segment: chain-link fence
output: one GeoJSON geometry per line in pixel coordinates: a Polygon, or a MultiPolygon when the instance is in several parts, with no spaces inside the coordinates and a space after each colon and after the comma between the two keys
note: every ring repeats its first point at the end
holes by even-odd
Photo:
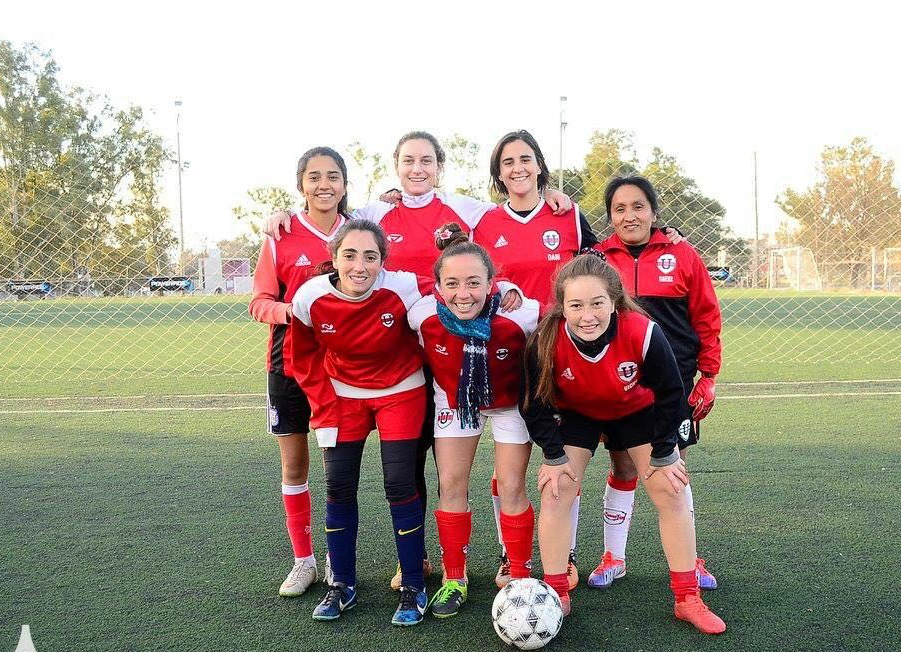
{"type": "MultiPolygon", "coordinates": [[[[259,373],[265,356],[265,327],[251,322],[247,312],[253,255],[260,242],[247,237],[235,252],[212,250],[177,258],[178,242],[155,193],[142,194],[141,171],[133,161],[106,161],[101,155],[94,164],[120,165],[120,178],[107,195],[98,196],[97,173],[82,166],[19,156],[6,144],[2,159],[0,241],[0,380],[171,378],[259,373]]],[[[602,190],[613,175],[638,172],[650,178],[660,194],[660,223],[679,227],[701,254],[717,287],[723,310],[726,371],[767,361],[787,370],[808,364],[833,363],[851,366],[878,362],[890,370],[901,350],[901,204],[891,161],[879,156],[872,144],[858,138],[847,146],[824,149],[817,179],[808,189],[785,188],[775,199],[784,217],[777,232],[756,238],[737,235],[726,218],[729,207],[704,192],[703,179],[694,179],[673,159],[656,150],[643,162],[628,150],[622,131],[596,133],[582,167],[562,171],[563,189],[578,202],[600,237],[608,232],[602,190]]],[[[467,176],[474,167],[465,162],[467,176]]]]}

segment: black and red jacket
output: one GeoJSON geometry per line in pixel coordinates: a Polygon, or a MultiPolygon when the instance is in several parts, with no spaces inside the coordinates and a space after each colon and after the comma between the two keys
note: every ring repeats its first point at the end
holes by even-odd
{"type": "MultiPolygon", "coordinates": [[[[685,241],[674,246],[659,229],[653,228],[648,242],[636,259],[616,233],[599,243],[596,248],[605,254],[608,262],[618,270],[625,288],[661,327],[673,350],[684,382],[694,378],[697,371],[713,375],[719,374],[721,366],[721,340],[722,321],[719,304],[706,267],[695,249],[685,241]]],[[[686,386],[686,394],[692,387],[686,386]]]]}

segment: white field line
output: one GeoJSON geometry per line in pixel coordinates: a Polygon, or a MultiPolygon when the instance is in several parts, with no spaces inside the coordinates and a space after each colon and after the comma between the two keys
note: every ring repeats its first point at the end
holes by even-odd
{"type": "Polygon", "coordinates": [[[189,394],[167,395],[160,394],[152,395],[120,395],[98,396],[73,396],[51,397],[32,397],[0,398],[0,401],[54,401],[77,400],[85,401],[104,400],[129,400],[153,398],[157,399],[161,399],[230,398],[265,397],[266,393],[234,393],[232,394],[189,394]]]}
{"type": "Polygon", "coordinates": [[[726,396],[717,396],[716,399],[720,401],[725,400],[767,399],[804,398],[843,397],[864,396],[901,396],[901,391],[888,391],[884,392],[837,392],[798,394],[766,394],[748,395],[726,396]]]}
{"type": "Polygon", "coordinates": [[[901,382],[901,378],[892,378],[888,379],[869,379],[847,380],[822,380],[800,381],[767,381],[745,382],[727,382],[717,383],[719,387],[727,386],[731,387],[754,386],[773,386],[796,385],[847,384],[886,383],[896,383],[901,382]]]}
{"type": "MultiPolygon", "coordinates": [[[[110,408],[92,409],[14,410],[0,410],[0,415],[55,414],[82,414],[105,413],[148,412],[190,412],[213,411],[236,411],[259,410],[264,409],[265,405],[253,406],[165,407],[110,408]]],[[[765,400],[793,398],[822,398],[837,397],[874,396],[901,396],[901,391],[889,391],[885,392],[846,392],[794,394],[767,394],[728,396],[718,396],[716,400],[723,401],[748,400],[765,400]]]]}
{"type": "Polygon", "coordinates": [[[80,414],[103,413],[146,412],[156,412],[187,411],[191,412],[208,411],[232,411],[263,410],[265,406],[260,405],[256,406],[230,406],[208,407],[156,407],[122,408],[84,409],[27,410],[0,410],[0,415],[29,414],[80,414]]]}
{"type": "MultiPolygon", "coordinates": [[[[265,397],[266,393],[232,393],[230,394],[181,394],[125,395],[91,396],[28,397],[0,398],[0,402],[46,401],[44,402],[73,400],[88,401],[153,399],[201,399],[265,397]]],[[[901,378],[883,379],[829,380],[795,381],[718,382],[718,387],[752,387],[804,385],[825,385],[884,383],[901,383],[901,378]]],[[[725,398],[721,396],[717,398],[725,398]]]]}

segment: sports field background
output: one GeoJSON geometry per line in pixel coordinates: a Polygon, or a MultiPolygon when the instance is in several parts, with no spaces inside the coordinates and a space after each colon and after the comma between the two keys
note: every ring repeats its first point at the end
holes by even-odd
{"type": "MultiPolygon", "coordinates": [[[[249,321],[244,297],[190,299],[69,299],[0,303],[0,651],[13,650],[22,624],[30,624],[36,650],[501,650],[489,621],[497,548],[487,491],[491,465],[490,442],[482,442],[472,483],[475,532],[470,558],[471,600],[458,618],[401,631],[388,625],[397,597],[386,588],[395,563],[375,446],[370,445],[361,486],[360,607],[333,625],[311,622],[310,612],[322,594],[318,587],[297,600],[279,599],[276,588],[290,567],[290,548],[284,530],[277,447],[263,429],[265,327],[249,321]]],[[[901,629],[898,550],[901,538],[901,297],[785,294],[721,289],[726,365],[718,387],[718,402],[690,459],[698,517],[699,548],[723,588],[706,596],[730,626],[722,638],[706,638],[672,617],[665,566],[651,504],[640,490],[630,539],[628,575],[607,593],[576,589],[574,612],[550,650],[895,650],[901,629]],[[747,324],[763,302],[772,318],[753,327],[747,324]]],[[[579,565],[584,578],[601,555],[601,501],[606,465],[602,455],[590,466],[583,502],[579,565]]],[[[314,451],[311,482],[319,561],[323,559],[321,457],[314,451]]],[[[437,543],[430,523],[429,550],[437,557],[437,543]]]]}

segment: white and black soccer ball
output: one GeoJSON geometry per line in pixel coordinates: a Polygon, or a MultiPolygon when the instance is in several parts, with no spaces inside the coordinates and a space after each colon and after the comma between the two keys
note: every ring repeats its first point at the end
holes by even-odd
{"type": "Polygon", "coordinates": [[[506,643],[522,650],[534,650],[543,647],[557,635],[561,627],[563,619],[563,612],[559,597],[555,590],[543,581],[533,578],[511,580],[495,597],[492,607],[492,619],[495,630],[501,639],[506,643]]]}

